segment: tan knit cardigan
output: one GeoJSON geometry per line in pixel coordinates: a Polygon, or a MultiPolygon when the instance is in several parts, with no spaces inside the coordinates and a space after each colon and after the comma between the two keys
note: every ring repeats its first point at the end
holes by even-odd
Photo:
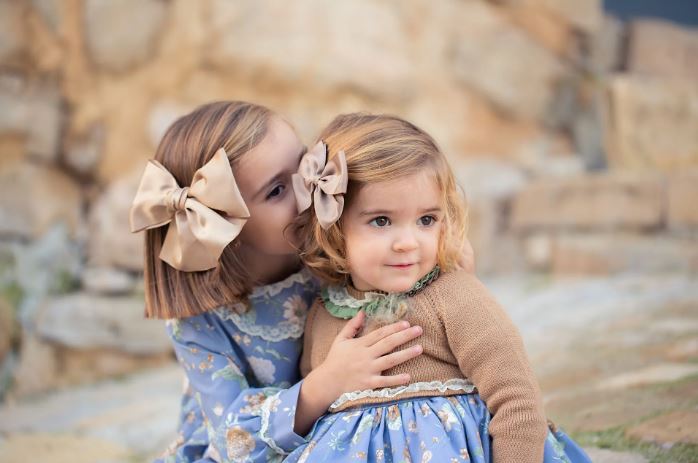
{"type": "MultiPolygon", "coordinates": [[[[458,271],[444,274],[411,299],[410,308],[404,319],[423,328],[423,335],[397,349],[404,349],[419,343],[423,346],[423,354],[402,364],[385,371],[386,375],[409,373],[413,383],[442,382],[457,379],[466,379],[473,383],[493,416],[488,429],[493,439],[493,458],[495,463],[540,463],[543,459],[544,444],[548,430],[542,404],[540,390],[527,358],[521,337],[510,319],[480,281],[470,273],[458,271]]],[[[347,321],[330,315],[319,297],[310,309],[306,323],[303,354],[301,360],[301,374],[305,376],[324,361],[334,339],[347,321]]],[[[441,396],[465,393],[457,390],[441,391],[435,389],[404,393],[396,397],[348,400],[330,410],[335,412],[366,403],[377,404],[397,399],[425,396],[441,396]]]]}

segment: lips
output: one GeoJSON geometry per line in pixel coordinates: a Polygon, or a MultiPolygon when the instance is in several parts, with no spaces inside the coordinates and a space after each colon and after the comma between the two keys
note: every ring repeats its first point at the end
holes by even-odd
{"type": "Polygon", "coordinates": [[[390,267],[399,268],[408,268],[414,265],[416,265],[412,263],[406,263],[402,264],[389,264],[390,267]]]}

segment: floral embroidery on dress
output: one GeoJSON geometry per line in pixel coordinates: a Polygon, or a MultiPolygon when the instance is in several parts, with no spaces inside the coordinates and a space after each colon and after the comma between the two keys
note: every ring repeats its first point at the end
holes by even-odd
{"type": "Polygon", "coordinates": [[[226,447],[228,459],[236,463],[241,462],[239,463],[245,462],[255,447],[255,442],[251,434],[238,426],[236,426],[228,430],[226,434],[226,447]]]}
{"type": "Polygon", "coordinates": [[[248,360],[252,369],[254,373],[257,378],[261,383],[270,384],[274,383],[274,374],[276,370],[274,364],[270,360],[258,357],[250,356],[248,360]]]}

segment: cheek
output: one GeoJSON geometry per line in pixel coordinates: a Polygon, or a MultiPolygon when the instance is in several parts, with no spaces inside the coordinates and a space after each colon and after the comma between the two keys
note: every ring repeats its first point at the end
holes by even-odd
{"type": "Polygon", "coordinates": [[[287,242],[284,236],[285,227],[295,218],[295,202],[284,201],[277,204],[261,205],[250,211],[251,217],[246,224],[242,231],[241,236],[244,240],[253,243],[262,248],[268,248],[273,249],[287,242]]]}
{"type": "Polygon", "coordinates": [[[353,233],[350,231],[345,234],[345,240],[347,252],[347,256],[350,262],[353,262],[358,265],[360,263],[367,265],[380,260],[383,253],[382,251],[383,247],[382,240],[370,233],[353,233]]]}

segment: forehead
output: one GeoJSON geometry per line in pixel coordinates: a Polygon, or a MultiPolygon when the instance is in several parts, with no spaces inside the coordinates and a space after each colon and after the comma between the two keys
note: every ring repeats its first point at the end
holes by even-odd
{"type": "Polygon", "coordinates": [[[240,158],[236,164],[235,169],[236,178],[241,189],[254,189],[254,185],[259,185],[283,170],[290,168],[296,169],[299,161],[299,154],[303,147],[302,143],[290,125],[280,117],[274,115],[269,121],[266,135],[260,143],[240,158]]]}
{"type": "Polygon", "coordinates": [[[363,186],[354,197],[350,208],[360,210],[370,209],[405,210],[410,208],[423,209],[441,206],[441,192],[433,172],[423,172],[388,181],[373,183],[363,186]]]}

